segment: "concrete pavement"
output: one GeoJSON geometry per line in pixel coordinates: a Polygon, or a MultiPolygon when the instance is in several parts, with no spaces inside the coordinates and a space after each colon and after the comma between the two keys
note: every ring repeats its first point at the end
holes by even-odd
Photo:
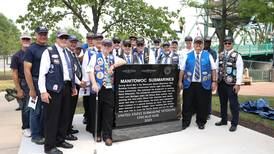
{"type": "Polygon", "coordinates": [[[18,153],[18,151],[22,134],[21,131],[21,112],[19,111],[15,111],[15,110],[18,106],[19,105],[15,102],[17,101],[7,102],[4,97],[4,93],[0,92],[0,125],[1,123],[0,132],[0,154],[14,154],[18,153]]]}

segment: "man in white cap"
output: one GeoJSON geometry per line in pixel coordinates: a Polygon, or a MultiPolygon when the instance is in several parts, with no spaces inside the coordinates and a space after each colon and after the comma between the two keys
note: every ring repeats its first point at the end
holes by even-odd
{"type": "Polygon", "coordinates": [[[40,65],[39,79],[38,83],[41,94],[41,98],[44,103],[45,129],[44,128],[45,136],[45,142],[44,149],[45,153],[50,154],[62,154],[62,151],[56,148],[57,147],[67,148],[68,149],[73,148],[73,145],[65,141],[70,122],[71,108],[71,96],[78,94],[75,85],[75,73],[73,68],[74,64],[73,59],[66,48],[68,43],[69,36],[67,32],[63,30],[59,30],[57,33],[57,37],[56,42],[53,46],[47,48],[42,55],[41,60],[42,65],[40,65]]]}
{"type": "Polygon", "coordinates": [[[14,83],[16,88],[17,94],[17,98],[19,105],[21,108],[21,112],[22,128],[24,136],[29,137],[31,136],[29,121],[29,110],[27,106],[29,95],[29,89],[26,82],[24,73],[24,69],[23,65],[24,57],[26,49],[30,46],[31,42],[31,36],[29,35],[30,34],[26,32],[22,34],[20,38],[21,49],[12,56],[12,58],[10,67],[12,70],[12,75],[14,83]]]}

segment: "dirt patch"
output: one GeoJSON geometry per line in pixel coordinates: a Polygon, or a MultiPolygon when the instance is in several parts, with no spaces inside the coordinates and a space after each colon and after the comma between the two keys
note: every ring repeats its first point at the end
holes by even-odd
{"type": "MultiPolygon", "coordinates": [[[[239,125],[243,126],[256,131],[272,137],[274,137],[274,129],[273,127],[269,127],[259,123],[251,122],[253,121],[248,121],[240,119],[239,121],[239,125]]],[[[216,116],[220,117],[220,113],[215,111],[212,111],[212,114],[216,116]]],[[[231,120],[231,115],[228,115],[228,119],[231,120]]]]}

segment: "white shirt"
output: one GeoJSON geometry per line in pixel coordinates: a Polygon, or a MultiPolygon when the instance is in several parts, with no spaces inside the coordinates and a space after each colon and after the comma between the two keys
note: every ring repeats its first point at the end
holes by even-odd
{"type": "Polygon", "coordinates": [[[86,82],[87,87],[89,84],[90,86],[90,81],[89,76],[86,71],[87,68],[90,61],[91,61],[91,57],[89,60],[89,53],[87,52],[91,52],[94,48],[96,54],[98,51],[99,50],[95,47],[89,47],[86,51],[83,58],[82,65],[82,75],[83,73],[82,81],[86,82]]]}
{"type": "MultiPolygon", "coordinates": [[[[242,81],[243,69],[243,62],[242,58],[240,54],[239,53],[236,61],[236,85],[241,85],[242,81]]],[[[226,51],[223,52],[225,52],[225,56],[226,55],[228,55],[233,51],[235,50],[233,49],[229,51],[224,50],[226,51]],[[226,53],[227,51],[227,54],[226,54],[226,53]]]]}
{"type": "MultiPolygon", "coordinates": [[[[41,63],[39,72],[39,76],[38,83],[39,89],[41,93],[46,92],[47,92],[46,87],[46,75],[48,72],[50,68],[51,62],[48,50],[47,48],[43,53],[41,57],[41,63]]],[[[71,81],[70,77],[69,76],[68,65],[66,60],[65,57],[63,50],[65,48],[61,48],[58,44],[55,44],[55,45],[60,56],[61,61],[63,69],[64,82],[65,81],[71,81]]],[[[67,55],[68,57],[70,56],[68,55],[67,55]]]]}
{"type": "Polygon", "coordinates": [[[163,56],[162,54],[163,57],[160,62],[160,64],[165,64],[166,58],[167,59],[167,63],[166,64],[172,64],[172,57],[174,53],[172,51],[167,57],[163,51],[163,56]]]}
{"type": "MultiPolygon", "coordinates": [[[[179,61],[179,67],[181,71],[184,71],[185,69],[186,62],[188,55],[186,54],[187,55],[183,57],[182,61],[179,61]]],[[[213,57],[212,58],[211,54],[209,54],[209,58],[211,66],[211,70],[216,70],[217,67],[216,67],[213,57]]],[[[192,72],[193,76],[192,74],[192,82],[201,82],[201,74],[202,76],[201,71],[201,67],[200,70],[200,77],[197,81],[195,78],[195,74],[194,76],[195,72],[195,67],[197,66],[194,66],[194,72],[192,72]]],[[[202,50],[199,54],[199,60],[201,64],[201,56],[204,51],[202,50]]],[[[194,52],[195,60],[197,56],[197,55],[195,51],[194,52]]]]}
{"type": "MultiPolygon", "coordinates": [[[[75,83],[78,85],[82,84],[81,83],[80,79],[78,78],[76,74],[75,75],[75,83]]],[[[70,52],[72,53],[70,54],[74,54],[73,50],[72,52],[69,48],[66,49],[70,52]]],[[[75,54],[76,58],[79,58],[76,56],[75,54]]],[[[74,70],[74,65],[73,68],[74,70]]],[[[77,64],[76,63],[76,65],[77,65],[77,64]]]]}
{"type": "Polygon", "coordinates": [[[130,52],[128,55],[124,53],[124,55],[123,55],[125,59],[125,60],[127,63],[128,64],[128,57],[129,55],[130,63],[129,64],[132,64],[133,60],[132,55],[130,52]]]}

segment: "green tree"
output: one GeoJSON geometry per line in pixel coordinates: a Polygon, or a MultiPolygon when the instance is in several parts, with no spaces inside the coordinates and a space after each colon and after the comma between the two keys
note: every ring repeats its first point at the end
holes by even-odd
{"type": "Polygon", "coordinates": [[[206,14],[203,14],[209,16],[212,22],[212,25],[215,29],[215,33],[216,33],[219,40],[219,52],[223,50],[223,41],[226,35],[226,30],[228,30],[228,35],[232,37],[233,33],[237,27],[244,23],[247,23],[250,19],[251,15],[243,17],[239,17],[240,11],[238,10],[242,9],[239,6],[240,1],[238,0],[221,0],[219,1],[207,0],[203,3],[199,3],[193,0],[188,0],[185,4],[192,7],[203,9],[205,9],[206,14]]]}
{"type": "MultiPolygon", "coordinates": [[[[81,42],[85,41],[82,39],[84,39],[82,35],[76,30],[72,28],[68,28],[67,30],[68,34],[73,35],[75,35],[80,42],[81,42]]],[[[52,45],[53,44],[55,43],[56,38],[57,30],[53,30],[53,31],[49,36],[48,44],[52,45]]]]}
{"type": "Polygon", "coordinates": [[[19,49],[19,42],[20,32],[12,21],[8,19],[1,13],[0,14],[0,55],[7,55],[19,49]]]}
{"type": "Polygon", "coordinates": [[[274,0],[241,0],[239,4],[239,11],[241,16],[244,17],[248,17],[251,15],[252,15],[256,16],[256,20],[257,22],[268,23],[274,23],[274,15],[273,17],[274,9],[274,0]]]}
{"type": "Polygon", "coordinates": [[[39,25],[45,25],[51,29],[57,26],[55,25],[65,18],[69,18],[72,19],[73,24],[77,29],[81,24],[87,31],[96,33],[98,30],[99,24],[103,23],[103,29],[102,33],[106,32],[110,35],[116,35],[125,37],[133,33],[141,35],[149,38],[156,37],[163,37],[163,34],[168,34],[165,36],[174,38],[177,37],[175,32],[170,28],[170,24],[172,24],[173,20],[178,14],[174,12],[169,12],[167,8],[155,8],[141,0],[52,0],[48,1],[44,0],[32,0],[28,5],[28,10],[27,14],[18,18],[17,22],[21,23],[31,29],[33,29],[39,25]],[[88,15],[91,11],[92,15],[92,22],[88,15]]]}

